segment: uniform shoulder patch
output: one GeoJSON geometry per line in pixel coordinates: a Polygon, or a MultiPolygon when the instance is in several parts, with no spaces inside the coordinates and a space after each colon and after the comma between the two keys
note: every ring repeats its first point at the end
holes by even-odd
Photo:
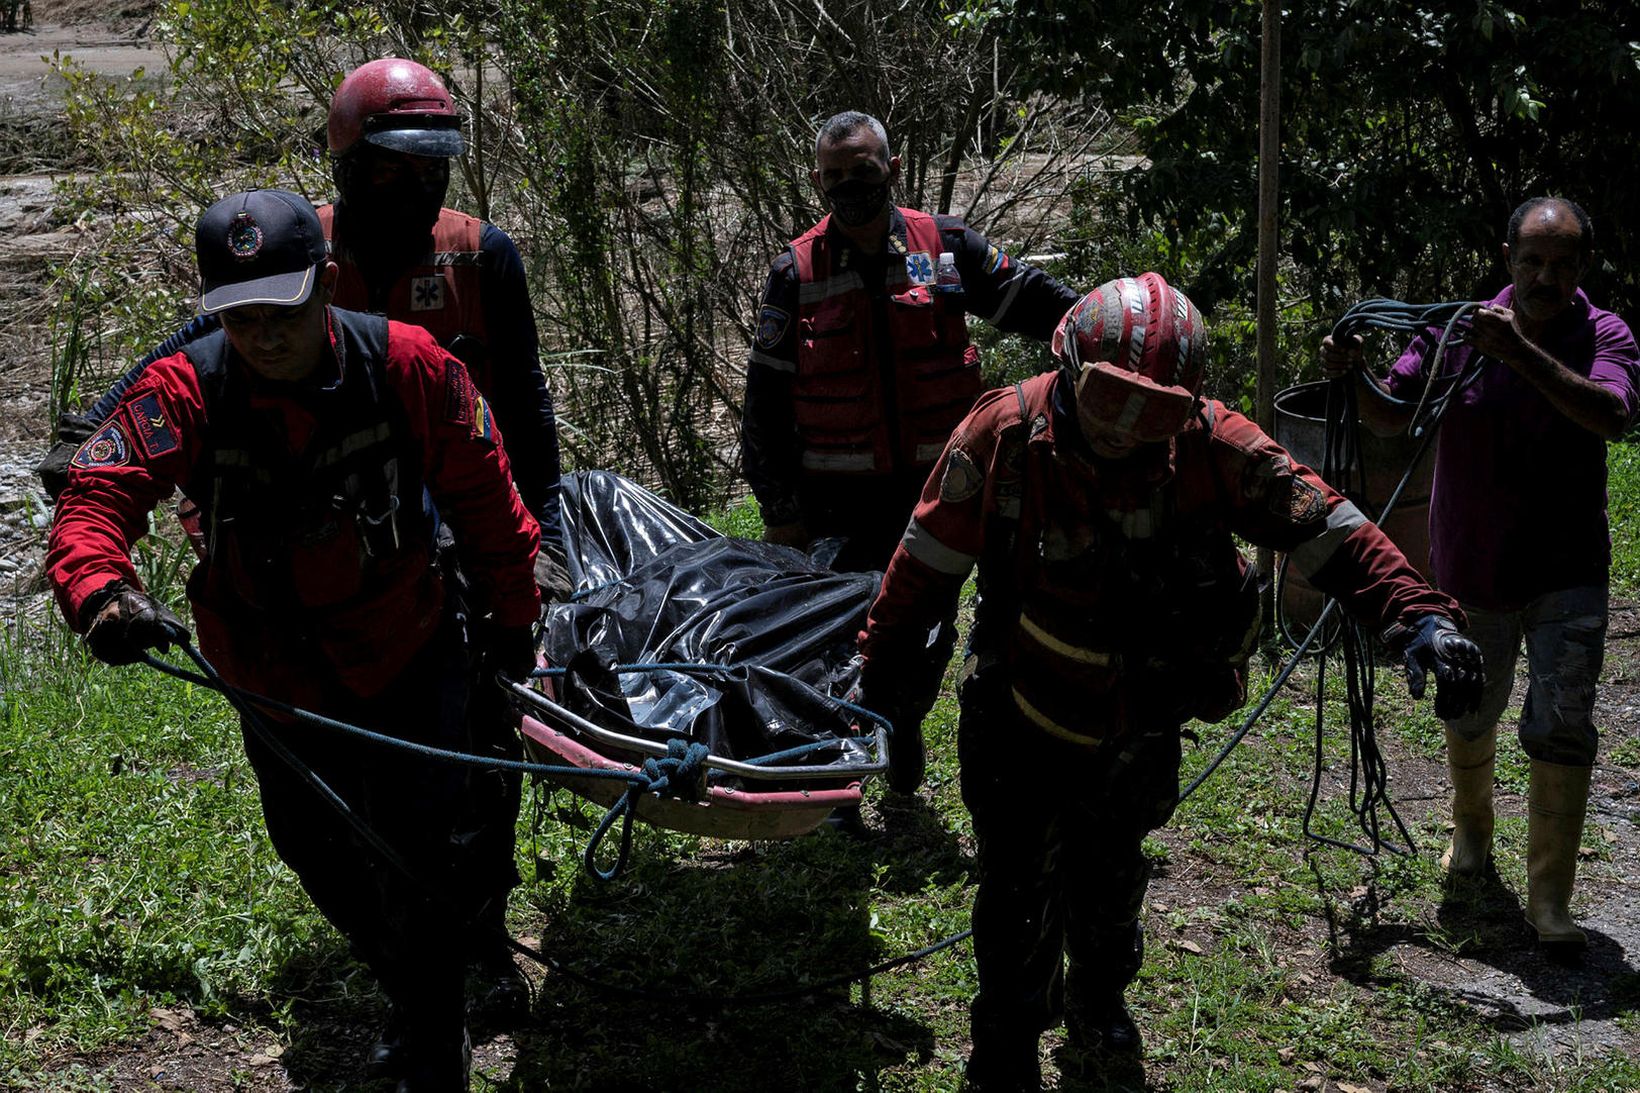
{"type": "Polygon", "coordinates": [[[121,423],[120,415],[116,414],[78,449],[71,461],[71,465],[83,469],[94,469],[127,465],[131,460],[131,444],[121,423]]]}
{"type": "Polygon", "coordinates": [[[984,475],[969,454],[959,448],[953,447],[949,452],[941,481],[940,496],[943,501],[950,503],[960,503],[977,495],[984,486],[984,475]]]}
{"type": "Polygon", "coordinates": [[[471,434],[474,438],[493,446],[495,442],[495,425],[493,415],[488,402],[474,387],[473,394],[471,434]]]}
{"type": "Polygon", "coordinates": [[[1005,268],[1008,262],[1007,255],[993,245],[988,245],[984,269],[987,274],[994,274],[1005,268]]]}
{"type": "Polygon", "coordinates": [[[1288,481],[1286,512],[1281,514],[1286,516],[1296,524],[1307,525],[1325,518],[1327,509],[1326,498],[1321,489],[1303,477],[1292,474],[1288,481]]]}
{"type": "Polygon", "coordinates": [[[136,441],[145,457],[152,459],[176,450],[179,446],[179,441],[165,414],[164,409],[156,393],[148,393],[135,400],[130,407],[130,419],[136,441]]]}
{"type": "Polygon", "coordinates": [[[445,417],[448,422],[459,425],[470,425],[472,421],[472,413],[474,398],[473,386],[465,368],[456,361],[452,360],[447,362],[446,375],[445,417]]]}
{"type": "Polygon", "coordinates": [[[756,344],[759,349],[769,350],[777,346],[784,337],[790,325],[791,317],[787,311],[771,305],[764,305],[760,311],[756,333],[756,344]]]}

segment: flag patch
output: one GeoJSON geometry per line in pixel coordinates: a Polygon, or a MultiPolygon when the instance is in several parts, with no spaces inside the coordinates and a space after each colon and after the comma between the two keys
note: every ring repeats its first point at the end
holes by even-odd
{"type": "Polygon", "coordinates": [[[495,429],[493,416],[487,401],[481,393],[475,391],[472,406],[472,437],[493,444],[495,440],[495,429]]]}

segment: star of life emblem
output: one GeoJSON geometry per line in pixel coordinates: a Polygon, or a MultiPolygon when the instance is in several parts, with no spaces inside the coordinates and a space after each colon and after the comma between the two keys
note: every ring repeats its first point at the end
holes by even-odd
{"type": "Polygon", "coordinates": [[[411,285],[411,311],[441,310],[445,305],[445,283],[442,275],[435,275],[413,278],[411,285]]]}

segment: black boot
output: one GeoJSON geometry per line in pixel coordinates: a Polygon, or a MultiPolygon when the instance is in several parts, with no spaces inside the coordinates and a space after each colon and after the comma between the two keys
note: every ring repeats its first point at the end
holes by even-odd
{"type": "Polygon", "coordinates": [[[405,1045],[401,1052],[406,1064],[402,1077],[396,1088],[396,1093],[466,1093],[469,1087],[471,1056],[470,1042],[464,1028],[458,1041],[446,1039],[442,1044],[431,1038],[422,1038],[405,1045]]]}
{"type": "Polygon", "coordinates": [[[1108,1069],[1111,1064],[1121,1064],[1138,1058],[1142,1051],[1142,1036],[1121,998],[1117,996],[1084,1006],[1074,1007],[1067,1021],[1067,1042],[1059,1058],[1061,1072],[1074,1078],[1089,1079],[1108,1069]]]}
{"type": "Polygon", "coordinates": [[[1007,1035],[995,1034],[976,1034],[965,1070],[964,1089],[970,1093],[1038,1093],[1041,1087],[1041,1074],[1038,1056],[1038,1035],[1011,1033],[1007,1035]]]}
{"type": "Polygon", "coordinates": [[[379,1037],[369,1050],[365,1065],[365,1077],[372,1079],[382,1079],[402,1076],[404,1071],[403,1042],[405,1030],[405,1019],[399,1007],[390,1003],[385,1024],[379,1037]]]}
{"type": "Polygon", "coordinates": [[[517,965],[507,940],[509,936],[505,922],[506,900],[504,894],[489,903],[474,921],[469,937],[467,956],[468,988],[470,1000],[469,1013],[476,1024],[487,1029],[512,1029],[528,1017],[532,1001],[530,983],[517,965]]]}

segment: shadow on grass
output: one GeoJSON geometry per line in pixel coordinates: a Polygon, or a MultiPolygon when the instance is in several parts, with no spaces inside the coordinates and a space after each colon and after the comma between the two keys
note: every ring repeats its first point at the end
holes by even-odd
{"type": "Polygon", "coordinates": [[[1501,992],[1488,993],[1451,984],[1420,980],[1422,986],[1453,1002],[1500,1031],[1511,1032],[1536,1027],[1574,1025],[1582,1021],[1608,1020],[1640,1011],[1640,972],[1628,962],[1623,948],[1605,933],[1588,929],[1588,946],[1579,959],[1562,959],[1538,944],[1534,931],[1525,923],[1520,899],[1498,876],[1490,862],[1482,876],[1448,884],[1436,913],[1438,932],[1418,923],[1379,921],[1377,893],[1371,884],[1358,898],[1343,900],[1329,891],[1312,861],[1326,916],[1333,952],[1332,971],[1358,986],[1381,987],[1401,974],[1383,975],[1377,958],[1397,946],[1412,946],[1447,961],[1455,955],[1516,978],[1529,996],[1555,1009],[1528,1012],[1501,992]]]}

